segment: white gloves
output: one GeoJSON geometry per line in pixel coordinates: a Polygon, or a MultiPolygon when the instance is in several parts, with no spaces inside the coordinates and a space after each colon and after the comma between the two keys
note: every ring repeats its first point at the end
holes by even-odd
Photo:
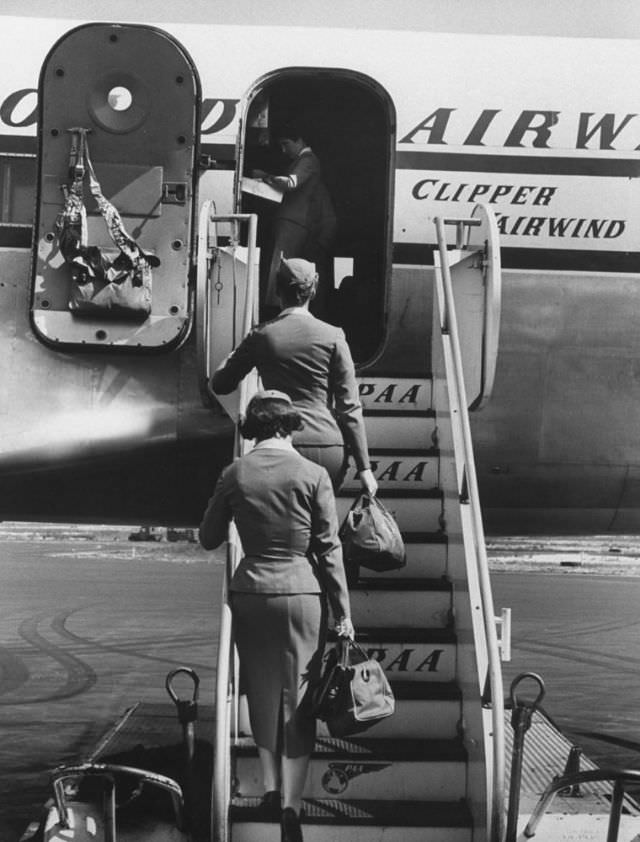
{"type": "Polygon", "coordinates": [[[345,617],[335,623],[335,631],[340,637],[344,637],[354,641],[355,631],[351,620],[349,617],[345,617]]]}

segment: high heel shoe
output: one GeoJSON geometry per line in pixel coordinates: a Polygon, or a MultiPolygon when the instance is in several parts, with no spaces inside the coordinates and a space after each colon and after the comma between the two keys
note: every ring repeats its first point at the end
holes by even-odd
{"type": "Polygon", "coordinates": [[[303,838],[299,816],[292,807],[287,807],[282,810],[281,823],[281,842],[303,842],[303,838]]]}
{"type": "Polygon", "coordinates": [[[268,815],[271,821],[280,821],[281,815],[281,791],[273,790],[265,793],[261,800],[260,806],[268,815]]]}

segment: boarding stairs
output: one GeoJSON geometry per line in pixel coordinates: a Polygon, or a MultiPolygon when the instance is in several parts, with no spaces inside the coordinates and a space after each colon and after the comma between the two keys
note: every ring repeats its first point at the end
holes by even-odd
{"type": "MultiPolygon", "coordinates": [[[[431,376],[413,377],[391,374],[362,375],[359,379],[371,457],[379,484],[379,497],[395,515],[407,546],[407,566],[391,573],[374,573],[361,567],[357,580],[350,583],[353,620],[360,645],[383,663],[396,697],[396,714],[355,738],[333,739],[320,722],[304,798],[303,832],[306,842],[383,842],[501,842],[503,834],[503,702],[496,617],[493,610],[466,407],[483,403],[490,394],[496,360],[500,297],[495,222],[482,206],[471,220],[454,221],[456,248],[448,249],[446,235],[449,220],[436,220],[439,246],[435,261],[431,376]],[[458,321],[465,337],[465,349],[460,348],[458,321]]],[[[259,757],[251,735],[246,705],[236,692],[238,667],[233,648],[229,606],[224,592],[217,680],[217,726],[211,833],[215,842],[277,842],[281,830],[260,809],[262,790],[259,757]]],[[[354,468],[349,472],[337,501],[339,518],[343,519],[360,488],[354,468]]],[[[241,548],[232,532],[229,544],[229,571],[240,560],[241,548]]],[[[247,320],[255,309],[250,295],[244,301],[247,320]]],[[[226,409],[235,416],[238,405],[226,409]]]]}

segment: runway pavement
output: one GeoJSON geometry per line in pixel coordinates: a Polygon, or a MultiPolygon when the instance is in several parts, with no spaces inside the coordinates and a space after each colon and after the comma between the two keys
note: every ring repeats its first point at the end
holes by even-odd
{"type": "MultiPolygon", "coordinates": [[[[201,677],[201,700],[212,699],[222,561],[222,553],[207,553],[195,544],[137,543],[127,541],[128,529],[47,526],[39,528],[3,524],[0,535],[0,842],[15,842],[48,794],[48,770],[90,748],[117,716],[136,700],[165,701],[164,679],[169,670],[184,664],[194,667],[201,677]]],[[[567,731],[598,761],[640,767],[640,656],[638,646],[640,587],[640,540],[605,537],[596,541],[507,539],[489,542],[496,608],[511,606],[513,613],[513,661],[505,666],[505,690],[516,673],[529,670],[541,674],[548,688],[543,706],[561,728],[567,731]]]]}

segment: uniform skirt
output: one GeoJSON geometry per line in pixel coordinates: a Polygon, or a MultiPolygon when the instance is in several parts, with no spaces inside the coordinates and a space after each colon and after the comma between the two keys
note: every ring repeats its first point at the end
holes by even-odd
{"type": "Polygon", "coordinates": [[[322,594],[261,594],[232,592],[232,601],[235,637],[240,661],[240,690],[247,695],[249,714],[253,736],[257,745],[276,754],[292,758],[310,754],[315,742],[315,718],[311,715],[310,690],[320,678],[327,625],[326,601],[322,594]]]}
{"type": "Polygon", "coordinates": [[[334,491],[338,491],[344,480],[348,466],[348,462],[345,447],[341,445],[312,445],[298,444],[294,439],[294,448],[304,457],[315,463],[325,467],[329,475],[334,491]]]}

